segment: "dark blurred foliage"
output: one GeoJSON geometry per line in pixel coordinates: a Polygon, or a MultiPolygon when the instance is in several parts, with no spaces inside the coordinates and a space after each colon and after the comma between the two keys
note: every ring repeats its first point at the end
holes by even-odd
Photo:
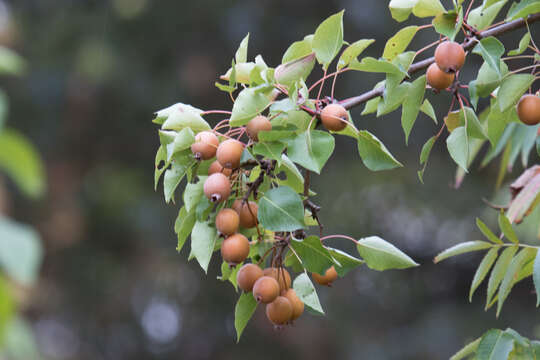
{"type": "MultiPolygon", "coordinates": [[[[43,236],[47,253],[38,287],[23,294],[26,312],[32,321],[41,352],[47,359],[314,359],[443,359],[490,327],[512,327],[530,337],[539,336],[531,280],[517,286],[498,321],[493,312],[483,313],[483,288],[469,305],[468,288],[480,256],[469,255],[434,266],[431,260],[437,252],[460,241],[478,238],[473,219],[480,215],[493,225],[494,212],[486,209],[480,198],[493,198],[496,167],[473,171],[459,191],[451,189],[455,168],[441,140],[436,146],[421,186],[416,176],[420,147],[439,127],[421,114],[406,148],[397,112],[380,118],[359,116],[361,108],[352,112],[358,126],[374,131],[406,167],[392,172],[370,173],[363,167],[351,139],[339,138],[336,152],[322,175],[314,179],[315,201],[324,206],[321,214],[327,233],[346,233],[356,237],[376,234],[398,245],[423,265],[417,269],[377,273],[362,267],[336,283],[332,289],[320,289],[320,297],[328,317],[305,316],[292,328],[274,332],[259,308],[238,346],[234,344],[233,311],[237,296],[230,285],[216,280],[221,262],[216,254],[206,277],[195,262],[187,262],[187,249],[177,255],[173,223],[179,205],[165,205],[160,190],[153,192],[153,158],[158,145],[156,129],[151,122],[152,112],[179,101],[205,109],[230,108],[230,100],[213,86],[216,77],[226,71],[242,37],[251,32],[249,58],[261,53],[268,64],[275,67],[289,44],[312,32],[325,17],[345,7],[345,37],[350,41],[371,37],[378,41],[365,54],[378,57],[386,40],[401,26],[391,19],[385,0],[212,1],[88,0],[13,0],[7,2],[8,18],[1,41],[19,51],[31,65],[24,79],[1,79],[11,99],[10,125],[24,131],[39,146],[48,167],[48,196],[36,204],[11,191],[11,212],[17,219],[35,224],[43,236]]],[[[370,89],[381,77],[373,74],[349,73],[338,80],[338,99],[370,89]]],[[[432,101],[441,120],[448,108],[450,97],[442,94],[432,101]]],[[[425,29],[415,40],[411,48],[419,48],[438,37],[425,29]]],[[[473,75],[480,57],[470,56],[464,76],[473,75]]],[[[515,48],[522,32],[503,37],[508,49],[515,48]]],[[[355,250],[343,241],[335,244],[349,251],[355,250]]],[[[524,242],[538,241],[529,234],[524,242]]],[[[519,175],[520,166],[511,175],[519,175]]]]}

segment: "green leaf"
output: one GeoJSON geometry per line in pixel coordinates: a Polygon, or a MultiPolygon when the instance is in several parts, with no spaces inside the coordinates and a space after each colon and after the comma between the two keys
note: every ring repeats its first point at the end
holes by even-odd
{"type": "Polygon", "coordinates": [[[509,265],[506,271],[503,279],[499,288],[498,295],[497,317],[498,317],[502,308],[504,302],[508,296],[512,288],[517,281],[518,274],[525,264],[536,256],[537,252],[537,248],[523,248],[512,260],[509,265]]]}
{"type": "Polygon", "coordinates": [[[460,126],[453,130],[446,140],[448,150],[453,160],[467,173],[467,166],[469,154],[468,136],[466,130],[464,126],[460,126]]]}
{"type": "Polygon", "coordinates": [[[519,43],[519,47],[516,49],[512,50],[508,52],[508,55],[513,56],[520,55],[527,50],[528,45],[530,44],[531,36],[529,32],[527,32],[521,39],[519,43]]]}
{"type": "Polygon", "coordinates": [[[534,76],[530,74],[513,74],[504,78],[500,86],[497,96],[499,105],[501,112],[505,111],[516,104],[521,97],[527,90],[530,86],[534,80],[534,76]]]}
{"type": "Polygon", "coordinates": [[[387,86],[385,90],[385,96],[383,97],[383,101],[378,103],[377,112],[377,117],[387,114],[397,109],[404,101],[409,93],[411,84],[406,81],[398,86],[393,88],[387,86]]]}
{"type": "Polygon", "coordinates": [[[471,241],[460,243],[449,248],[438,254],[434,259],[434,263],[437,263],[448,258],[466,253],[482,250],[492,247],[493,245],[487,242],[483,241],[475,240],[477,241],[471,241]]]}
{"type": "Polygon", "coordinates": [[[188,183],[185,188],[183,195],[184,206],[185,206],[187,211],[189,212],[194,209],[201,199],[204,193],[203,185],[206,180],[208,176],[199,176],[199,181],[196,183],[188,183]]]}
{"type": "Polygon", "coordinates": [[[235,55],[236,64],[248,62],[247,61],[248,44],[249,40],[249,33],[248,33],[241,42],[237,51],[235,55]]]}
{"type": "Polygon", "coordinates": [[[312,46],[312,42],[307,40],[301,40],[303,41],[298,41],[291,44],[284,54],[282,60],[282,64],[290,62],[308,55],[313,52],[312,46]]]}
{"type": "Polygon", "coordinates": [[[316,55],[318,61],[323,65],[324,69],[327,69],[329,65],[336,56],[343,45],[343,18],[344,10],[331,16],[321,23],[315,32],[313,39],[312,47],[316,55]]]}
{"type": "Polygon", "coordinates": [[[420,17],[429,17],[434,16],[444,11],[444,7],[442,5],[439,0],[391,0],[389,6],[390,10],[393,18],[397,21],[401,22],[407,19],[412,12],[415,16],[420,17]]]}
{"type": "Polygon", "coordinates": [[[306,270],[323,275],[329,267],[330,268],[334,263],[332,257],[328,250],[322,246],[320,238],[316,236],[309,236],[302,240],[291,239],[290,245],[295,251],[300,258],[306,270]]]}
{"type": "Polygon", "coordinates": [[[513,348],[514,344],[513,338],[509,335],[497,329],[492,329],[483,335],[479,344],[476,354],[478,360],[507,360],[509,355],[513,348]]]}
{"type": "Polygon", "coordinates": [[[338,61],[337,66],[338,71],[351,63],[351,61],[356,60],[359,55],[370,45],[376,40],[373,39],[364,39],[357,41],[346,48],[341,55],[338,61]]]}
{"type": "Polygon", "coordinates": [[[365,106],[361,114],[361,115],[365,115],[369,114],[374,113],[376,112],[378,108],[378,104],[380,103],[381,99],[380,95],[366,102],[365,106]]]}
{"type": "Polygon", "coordinates": [[[294,279],[293,284],[293,288],[300,299],[309,308],[319,314],[325,314],[322,308],[318,297],[315,289],[309,277],[306,273],[303,273],[294,279]]]}
{"type": "Polygon", "coordinates": [[[469,301],[471,302],[475,291],[485,278],[493,265],[498,255],[499,247],[492,247],[486,254],[479,265],[475,273],[471,286],[469,294],[469,301]]]}
{"type": "Polygon", "coordinates": [[[28,226],[17,223],[4,217],[0,216],[0,266],[6,274],[14,280],[26,286],[32,285],[37,279],[43,255],[43,250],[39,236],[34,229],[28,226]]]}
{"type": "Polygon", "coordinates": [[[223,261],[221,267],[221,269],[222,275],[217,277],[219,280],[224,281],[228,281],[232,284],[236,291],[238,291],[237,278],[237,274],[240,269],[242,266],[242,264],[239,264],[233,268],[231,268],[227,262],[223,261]]]}
{"type": "Polygon", "coordinates": [[[432,23],[435,29],[438,33],[448,37],[452,42],[460,29],[463,22],[463,12],[461,7],[458,14],[455,10],[439,14],[433,19],[432,23]]]}
{"type": "Polygon", "coordinates": [[[191,253],[197,260],[203,270],[207,273],[208,266],[210,262],[216,241],[217,237],[217,230],[208,222],[197,221],[194,226],[191,235],[191,253]]]}
{"type": "Polygon", "coordinates": [[[174,228],[177,235],[177,246],[176,251],[179,252],[181,251],[188,237],[191,233],[196,221],[196,212],[197,211],[193,210],[189,212],[183,206],[179,212],[177,219],[176,219],[174,228]]]}
{"type": "Polygon", "coordinates": [[[22,134],[12,129],[5,129],[0,132],[0,171],[5,173],[11,178],[24,194],[30,197],[35,198],[42,196],[45,191],[45,171],[38,151],[32,143],[22,134]]]}
{"type": "Polygon", "coordinates": [[[395,74],[400,75],[407,76],[407,73],[405,72],[396,65],[384,59],[378,60],[372,57],[364,57],[360,63],[358,60],[353,60],[349,66],[350,69],[359,71],[368,72],[380,73],[395,74]]]}
{"type": "Polygon", "coordinates": [[[260,142],[256,143],[253,147],[253,153],[257,155],[261,155],[267,158],[275,160],[280,160],[282,153],[286,146],[283,142],[275,141],[273,142],[260,142]]]}
{"type": "Polygon", "coordinates": [[[507,239],[514,243],[519,243],[519,241],[515,232],[509,220],[502,210],[499,214],[498,219],[499,226],[501,230],[507,239]]]}
{"type": "Polygon", "coordinates": [[[251,119],[262,112],[270,104],[272,88],[262,84],[261,86],[246,88],[241,91],[236,99],[232,109],[232,114],[230,120],[230,125],[234,127],[247,124],[251,119]]]}
{"type": "Polygon", "coordinates": [[[383,54],[383,58],[391,61],[395,58],[400,54],[405,51],[417,32],[419,28],[418,26],[408,26],[401,29],[393,36],[388,40],[385,46],[383,54]]]}
{"type": "Polygon", "coordinates": [[[487,37],[480,40],[474,48],[473,53],[477,54],[482,56],[485,62],[500,76],[502,76],[500,65],[501,56],[504,54],[505,50],[503,45],[497,38],[493,37],[487,37]]]}
{"type": "Polygon", "coordinates": [[[307,169],[316,172],[318,175],[333,152],[335,145],[335,140],[333,136],[326,132],[315,130],[308,130],[299,134],[288,142],[288,156],[291,160],[307,169]]]}
{"type": "Polygon", "coordinates": [[[481,219],[477,218],[476,219],[476,224],[478,228],[487,239],[494,243],[499,244],[503,244],[502,240],[493,233],[481,219]]]}
{"type": "Polygon", "coordinates": [[[498,1],[494,4],[489,6],[482,5],[470,11],[467,21],[469,25],[479,31],[483,30],[490,26],[493,22],[497,16],[502,7],[507,3],[507,0],[501,0],[503,1],[498,1]]]}
{"type": "Polygon", "coordinates": [[[7,96],[4,91],[0,89],[0,130],[2,130],[6,121],[7,116],[9,107],[8,103],[8,99],[7,96]]]}
{"type": "Polygon", "coordinates": [[[513,3],[507,15],[506,21],[514,20],[519,18],[523,18],[531,14],[535,13],[540,12],[540,2],[537,0],[523,0],[518,3],[513,3]]]}
{"type": "Polygon", "coordinates": [[[186,174],[188,170],[193,164],[194,160],[184,157],[174,156],[172,160],[171,167],[165,171],[163,183],[164,189],[164,194],[165,200],[168,204],[173,197],[176,189],[186,174]]]}
{"type": "Polygon", "coordinates": [[[384,145],[377,137],[366,130],[359,131],[357,140],[358,150],[364,164],[367,168],[373,171],[387,170],[403,166],[399,161],[397,161],[384,145]]]}
{"type": "Polygon", "coordinates": [[[428,99],[425,99],[421,107],[420,108],[421,111],[427,115],[437,124],[437,118],[433,107],[429,101],[428,99]]]}
{"type": "Polygon", "coordinates": [[[471,342],[464,347],[450,358],[450,360],[461,360],[466,358],[466,357],[471,355],[475,353],[481,340],[480,338],[477,339],[471,342]]]}
{"type": "Polygon", "coordinates": [[[166,162],[170,161],[174,155],[191,147],[195,140],[194,132],[190,128],[183,128],[180,132],[159,130],[159,135],[161,144],[166,151],[166,162]]]}
{"type": "Polygon", "coordinates": [[[315,63],[315,55],[316,54],[312,53],[306,56],[284,64],[278,66],[275,70],[274,75],[277,82],[284,85],[289,86],[302,79],[303,80],[307,79],[307,78],[312,71],[315,63]]]}
{"type": "Polygon", "coordinates": [[[41,359],[36,342],[31,324],[30,324],[18,315],[12,317],[6,325],[4,332],[5,336],[3,336],[2,348],[0,351],[0,356],[5,359],[41,359]]]}
{"type": "Polygon", "coordinates": [[[304,227],[304,207],[300,196],[293,190],[285,185],[272,189],[266,192],[259,201],[258,220],[265,229],[272,231],[293,231],[304,227]]]}
{"type": "Polygon", "coordinates": [[[501,254],[498,259],[490,275],[488,282],[487,296],[486,305],[486,310],[490,303],[500,283],[501,282],[514,255],[518,251],[518,246],[512,246],[506,248],[501,254]]]}
{"type": "Polygon", "coordinates": [[[342,277],[355,268],[365,263],[364,261],[352,256],[345,252],[341,250],[329,247],[327,248],[331,255],[339,264],[335,264],[334,266],[339,276],[342,277]]]}
{"type": "Polygon", "coordinates": [[[237,335],[237,343],[238,343],[242,334],[244,329],[254,313],[257,307],[257,303],[251,292],[246,293],[242,293],[235,307],[235,327],[237,335]]]}
{"type": "Polygon", "coordinates": [[[369,268],[375,270],[382,271],[390,269],[403,269],[418,266],[418,264],[407,255],[393,245],[377,236],[373,236],[361,239],[357,242],[357,249],[360,255],[366,263],[369,268]]]}
{"type": "Polygon", "coordinates": [[[430,153],[434,144],[437,139],[437,136],[431,136],[433,137],[429,138],[423,146],[421,151],[420,158],[420,165],[424,164],[423,168],[422,169],[418,171],[418,175],[419,179],[423,184],[423,176],[427,163],[430,153]]]}
{"type": "Polygon", "coordinates": [[[16,53],[10,49],[0,45],[0,75],[8,74],[9,75],[20,75],[24,74],[27,70],[27,65],[23,58],[16,53]]]}
{"type": "Polygon", "coordinates": [[[198,132],[211,129],[209,125],[201,116],[202,110],[197,109],[189,105],[179,103],[157,112],[157,116],[154,122],[158,122],[163,120],[162,127],[163,130],[174,130],[179,131],[187,127],[191,128],[194,132],[198,132]]]}
{"type": "Polygon", "coordinates": [[[460,120],[460,125],[464,125],[467,124],[467,134],[472,137],[483,140],[488,138],[485,133],[484,129],[477,116],[474,110],[469,107],[465,107],[460,110],[459,114],[460,120]]]}
{"type": "Polygon", "coordinates": [[[537,295],[537,302],[536,306],[538,307],[540,304],[540,252],[537,252],[537,254],[534,261],[533,269],[533,273],[532,275],[536,293],[537,295]]]}
{"type": "Polygon", "coordinates": [[[413,82],[409,88],[408,94],[403,103],[402,117],[401,120],[402,127],[405,133],[406,143],[408,143],[408,138],[413,126],[420,111],[425,92],[426,84],[426,75],[420,77],[413,82]]]}

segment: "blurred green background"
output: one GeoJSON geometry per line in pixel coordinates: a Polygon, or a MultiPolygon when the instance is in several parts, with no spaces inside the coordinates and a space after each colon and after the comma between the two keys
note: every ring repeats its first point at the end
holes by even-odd
{"type": "MultiPolygon", "coordinates": [[[[361,107],[351,113],[358,127],[371,129],[406,167],[389,172],[371,173],[362,165],[352,140],[341,137],[324,173],[313,180],[327,234],[346,233],[357,238],[376,234],[395,244],[423,265],[416,269],[378,273],[362,267],[319,293],[327,317],[306,314],[293,327],[275,332],[266,320],[263,309],[259,309],[236,346],[232,316],[237,295],[230,284],[216,280],[221,262],[216,254],[206,277],[196,262],[187,262],[188,249],[177,255],[173,224],[179,205],[165,205],[161,189],[153,191],[154,156],[158,146],[157,129],[151,122],[153,112],[180,101],[204,109],[230,109],[230,100],[214,86],[214,80],[228,69],[240,40],[250,31],[249,58],[261,53],[270,66],[278,65],[287,45],[313,32],[322,19],[345,8],[345,38],[351,42],[365,37],[378,40],[365,54],[379,57],[386,40],[401,27],[391,19],[386,0],[209,1],[93,0],[0,0],[0,43],[14,49],[28,61],[28,71],[23,78],[3,77],[0,83],[10,97],[10,114],[6,124],[30,136],[45,160],[48,186],[46,196],[38,201],[24,198],[10,181],[0,182],[0,209],[19,221],[33,224],[42,236],[46,254],[37,286],[18,289],[19,307],[29,321],[43,359],[307,359],[444,359],[491,327],[511,327],[531,338],[540,336],[531,279],[517,285],[498,320],[493,311],[483,312],[485,288],[468,304],[468,288],[481,255],[467,255],[435,265],[431,261],[437,252],[456,243],[481,237],[473,222],[478,215],[493,226],[496,213],[484,207],[482,196],[502,203],[509,196],[506,189],[495,195],[496,165],[471,173],[458,191],[451,187],[456,169],[441,140],[436,145],[421,185],[416,175],[421,145],[440,128],[425,115],[420,115],[406,148],[397,112],[378,118],[372,116],[360,117],[361,107]]],[[[382,77],[373,74],[348,73],[338,80],[336,97],[343,98],[369,90],[382,77]]],[[[449,107],[450,95],[430,96],[441,121],[449,107]]],[[[422,31],[411,46],[416,49],[438,38],[432,31],[422,31]]],[[[481,58],[470,55],[463,77],[475,74],[481,58]]],[[[515,48],[523,30],[503,37],[508,49],[515,48]]],[[[536,229],[524,232],[523,242],[538,244],[536,229]]],[[[347,243],[336,239],[335,245],[349,251],[355,250],[347,243]]],[[[516,177],[522,168],[520,163],[510,177],[516,177]]]]}

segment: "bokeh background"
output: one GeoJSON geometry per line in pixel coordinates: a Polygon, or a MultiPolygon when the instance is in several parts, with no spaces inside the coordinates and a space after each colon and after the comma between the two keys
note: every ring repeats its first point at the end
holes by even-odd
{"type": "MultiPolygon", "coordinates": [[[[221,262],[216,254],[206,277],[196,262],[187,262],[188,246],[178,255],[173,225],[179,205],[165,205],[161,188],[153,190],[153,160],[158,146],[157,129],[151,122],[153,112],[179,101],[205,109],[227,109],[231,101],[213,85],[218,75],[226,71],[241,39],[250,31],[249,58],[261,53],[268,64],[276,67],[289,44],[313,32],[322,19],[345,8],[345,38],[351,42],[365,37],[378,40],[365,54],[379,57],[385,42],[401,26],[392,20],[385,0],[210,1],[92,0],[0,0],[0,42],[21,54],[30,66],[24,78],[0,78],[0,83],[11,99],[8,125],[26,133],[39,149],[46,164],[48,184],[46,197],[36,201],[24,198],[8,180],[4,182],[6,212],[19,221],[33,224],[41,234],[46,253],[38,284],[33,289],[21,289],[20,307],[34,331],[39,351],[43,359],[276,359],[444,359],[489,328],[511,326],[528,337],[540,337],[532,280],[518,284],[497,321],[494,312],[483,312],[485,290],[482,286],[471,304],[467,301],[468,287],[481,256],[472,254],[435,265],[431,261],[437,252],[460,241],[481,238],[473,223],[478,215],[495,228],[495,211],[486,209],[482,197],[503,202],[509,197],[505,188],[495,194],[496,165],[471,171],[458,191],[452,188],[455,169],[442,140],[434,148],[422,186],[416,174],[421,146],[439,128],[427,117],[421,114],[406,147],[397,112],[378,118],[372,116],[360,117],[361,108],[352,111],[357,126],[375,132],[406,167],[389,172],[371,173],[362,165],[352,140],[341,137],[324,173],[313,180],[327,234],[346,233],[358,238],[376,234],[397,245],[423,265],[417,269],[379,273],[361,267],[331,287],[318,290],[327,317],[306,314],[294,327],[275,332],[259,309],[236,346],[232,314],[237,295],[230,284],[216,280],[221,262]]],[[[338,80],[338,99],[368,91],[381,78],[379,74],[349,73],[338,80]]],[[[450,104],[450,95],[430,96],[441,121],[450,104]]],[[[431,31],[420,32],[412,46],[417,49],[438,37],[431,31]]],[[[515,47],[523,31],[502,37],[509,50],[515,47]]],[[[471,56],[463,77],[474,75],[480,58],[471,56]]],[[[525,242],[537,244],[536,230],[521,232],[525,242]]],[[[351,245],[343,241],[333,244],[354,253],[351,245]]],[[[518,163],[509,179],[519,174],[523,166],[518,163]]],[[[538,26],[532,26],[533,38],[540,34],[538,26]]]]}

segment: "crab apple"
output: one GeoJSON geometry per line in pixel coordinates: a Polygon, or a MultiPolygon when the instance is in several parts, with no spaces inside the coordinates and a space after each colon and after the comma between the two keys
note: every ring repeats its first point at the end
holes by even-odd
{"type": "Polygon", "coordinates": [[[220,210],[216,217],[215,222],[216,227],[219,232],[224,235],[228,236],[233,234],[237,232],[240,222],[240,218],[237,212],[232,209],[228,208],[223,208],[225,209],[220,210]]]}
{"type": "Polygon", "coordinates": [[[269,267],[269,268],[264,269],[263,272],[265,276],[270,276],[277,280],[279,283],[280,287],[280,291],[288,290],[291,286],[291,277],[288,271],[284,268],[269,267]]]}
{"type": "Polygon", "coordinates": [[[537,125],[540,121],[540,97],[530,94],[522,96],[517,105],[517,110],[518,116],[521,122],[527,125],[537,125]]]}
{"type": "Polygon", "coordinates": [[[230,177],[232,173],[232,169],[230,169],[224,168],[217,160],[213,162],[212,163],[209,167],[208,171],[208,175],[211,175],[215,173],[222,173],[228,177],[230,177]]]}
{"type": "Polygon", "coordinates": [[[321,112],[320,117],[323,125],[327,130],[332,131],[340,131],[344,129],[347,125],[349,119],[347,111],[344,107],[338,104],[330,104],[325,107],[321,112]]]}
{"type": "Polygon", "coordinates": [[[237,274],[237,283],[240,288],[245,292],[249,292],[253,290],[253,287],[256,281],[263,276],[263,270],[258,266],[254,264],[250,263],[251,264],[246,264],[241,267],[237,274]]]}
{"type": "Polygon", "coordinates": [[[312,273],[313,278],[318,284],[327,286],[331,286],[332,282],[336,280],[338,276],[337,272],[334,267],[334,265],[326,270],[325,274],[321,275],[316,273],[312,273]]]}
{"type": "Polygon", "coordinates": [[[220,202],[224,201],[229,197],[231,190],[231,184],[229,180],[226,176],[221,173],[214,173],[208,177],[204,183],[203,188],[205,194],[207,198],[213,202],[220,202]]]}
{"type": "Polygon", "coordinates": [[[445,41],[438,45],[435,51],[435,61],[438,66],[442,71],[447,72],[455,72],[459,70],[463,65],[465,61],[465,52],[462,46],[458,43],[450,41],[445,41]]]}
{"type": "Polygon", "coordinates": [[[263,276],[256,280],[253,286],[253,295],[257,302],[268,304],[275,300],[278,296],[280,292],[278,283],[273,277],[267,276],[263,276]]]}
{"type": "Polygon", "coordinates": [[[239,233],[236,233],[226,238],[223,242],[221,248],[221,253],[223,260],[233,266],[238,264],[244,261],[248,257],[250,248],[249,241],[245,236],[239,233]]]}
{"type": "Polygon", "coordinates": [[[269,303],[266,307],[266,313],[267,317],[273,324],[278,325],[283,325],[290,321],[293,314],[293,306],[287,298],[283,296],[278,296],[273,302],[269,303]]]}
{"type": "Polygon", "coordinates": [[[244,201],[239,199],[234,201],[232,208],[239,214],[240,220],[240,225],[244,228],[252,228],[257,225],[258,207],[257,203],[253,201],[244,202],[244,201]]]}
{"type": "Polygon", "coordinates": [[[258,115],[248,122],[246,129],[249,137],[254,141],[258,141],[258,135],[260,131],[268,131],[272,130],[272,125],[266,116],[258,115]]]}
{"type": "Polygon", "coordinates": [[[209,131],[204,131],[199,133],[195,137],[195,142],[191,146],[191,150],[197,159],[203,160],[207,160],[213,158],[216,154],[217,149],[219,144],[219,141],[216,135],[209,131]]]}
{"type": "Polygon", "coordinates": [[[455,73],[447,73],[441,70],[436,63],[432,63],[429,67],[426,74],[427,76],[427,81],[430,86],[435,89],[439,90],[443,90],[449,87],[453,82],[455,77],[455,73]]]}
{"type": "Polygon", "coordinates": [[[290,321],[294,321],[295,320],[301,316],[304,310],[304,304],[297,295],[294,289],[293,290],[292,288],[285,291],[282,291],[281,296],[283,296],[287,298],[290,302],[292,306],[293,310],[292,317],[291,315],[290,321]]]}
{"type": "Polygon", "coordinates": [[[218,162],[225,168],[230,169],[235,169],[239,167],[242,154],[244,148],[244,144],[238,140],[232,139],[228,139],[223,142],[218,146],[216,154],[218,162]]]}

